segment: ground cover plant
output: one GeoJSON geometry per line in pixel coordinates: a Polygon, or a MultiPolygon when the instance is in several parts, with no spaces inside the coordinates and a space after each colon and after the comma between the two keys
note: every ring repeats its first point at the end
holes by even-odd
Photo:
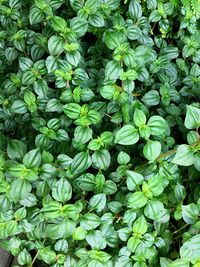
{"type": "Polygon", "coordinates": [[[124,0],[0,0],[0,168],[0,246],[9,251],[18,258],[18,263],[23,266],[82,267],[179,267],[200,266],[200,138],[199,134],[200,120],[200,4],[198,0],[124,0]]]}

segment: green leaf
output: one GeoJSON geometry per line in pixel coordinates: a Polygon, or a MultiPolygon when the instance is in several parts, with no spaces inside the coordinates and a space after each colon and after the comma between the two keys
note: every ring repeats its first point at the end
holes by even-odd
{"type": "Polygon", "coordinates": [[[130,251],[134,253],[136,250],[141,241],[139,237],[132,237],[128,240],[127,245],[127,247],[130,251]]]}
{"type": "Polygon", "coordinates": [[[97,210],[97,212],[100,212],[105,208],[106,204],[106,195],[104,194],[99,194],[95,195],[90,199],[89,204],[91,208],[97,210]]]}
{"type": "Polygon", "coordinates": [[[180,249],[180,253],[181,259],[188,261],[192,261],[194,262],[198,260],[199,259],[200,249],[200,234],[197,234],[188,240],[182,245],[180,249]]]}
{"type": "Polygon", "coordinates": [[[11,184],[9,195],[10,195],[10,199],[17,202],[17,201],[22,200],[23,200],[27,197],[30,192],[32,188],[31,184],[27,181],[28,180],[17,178],[19,179],[14,180],[11,184]]]}
{"type": "Polygon", "coordinates": [[[47,4],[45,0],[35,0],[35,4],[39,9],[44,10],[47,6],[47,4]]]}
{"type": "Polygon", "coordinates": [[[28,58],[22,57],[20,57],[19,60],[19,65],[22,71],[24,72],[30,70],[33,64],[33,61],[28,58]]]}
{"type": "MultiPolygon", "coordinates": [[[[157,5],[157,0],[147,0],[147,8],[150,9],[156,9],[157,5]]],[[[160,266],[163,267],[165,266],[160,266]]]]}
{"type": "Polygon", "coordinates": [[[29,252],[25,249],[23,249],[20,253],[18,257],[18,263],[21,265],[30,265],[32,262],[32,258],[29,252]]]}
{"type": "Polygon", "coordinates": [[[115,90],[114,86],[108,85],[107,86],[103,86],[100,91],[100,93],[103,97],[104,98],[108,100],[114,99],[113,98],[115,91],[115,90]]]}
{"type": "Polygon", "coordinates": [[[186,260],[178,259],[172,262],[167,266],[171,267],[189,267],[190,265],[190,263],[186,260]]]}
{"type": "Polygon", "coordinates": [[[70,28],[72,28],[77,35],[77,37],[82,37],[87,31],[88,26],[88,22],[86,20],[79,17],[74,17],[70,22],[70,28]]]}
{"type": "Polygon", "coordinates": [[[68,251],[68,247],[69,245],[67,241],[68,240],[62,239],[61,239],[56,242],[54,247],[56,251],[62,252],[65,253],[68,251]]]}
{"type": "Polygon", "coordinates": [[[192,151],[189,145],[187,145],[183,144],[183,145],[178,146],[178,148],[175,156],[172,162],[179,165],[184,166],[192,166],[190,165],[194,164],[194,156],[192,151]]]}
{"type": "Polygon", "coordinates": [[[102,141],[104,144],[109,144],[107,145],[112,144],[113,138],[113,133],[108,131],[104,131],[106,132],[101,133],[100,137],[102,141]]]}
{"type": "Polygon", "coordinates": [[[24,155],[23,160],[23,164],[28,168],[32,168],[39,167],[41,163],[41,155],[39,149],[35,149],[28,152],[28,153],[24,155]]]}
{"type": "Polygon", "coordinates": [[[147,159],[152,162],[156,160],[156,159],[160,154],[161,150],[161,146],[160,142],[156,141],[148,140],[148,141],[144,147],[143,149],[143,153],[146,159],[147,159]]]}
{"type": "Polygon", "coordinates": [[[74,158],[71,164],[71,169],[72,173],[76,174],[81,173],[88,169],[91,166],[92,162],[90,155],[86,152],[81,152],[77,154],[74,158]]]}
{"type": "Polygon", "coordinates": [[[145,125],[146,123],[146,116],[144,112],[136,108],[134,113],[133,120],[135,124],[137,127],[141,127],[145,125]]]}
{"type": "Polygon", "coordinates": [[[127,179],[126,184],[127,182],[127,188],[131,191],[135,190],[135,188],[139,185],[141,185],[144,179],[144,177],[140,174],[136,172],[132,171],[128,170],[130,171],[127,171],[127,179]]]}
{"type": "Polygon", "coordinates": [[[9,47],[5,49],[5,55],[8,61],[11,62],[15,60],[17,58],[18,54],[17,50],[13,47],[9,47]]]}
{"type": "Polygon", "coordinates": [[[139,135],[137,131],[134,127],[135,126],[130,125],[126,125],[121,128],[121,129],[117,131],[114,142],[118,144],[125,145],[132,145],[138,142],[139,138],[139,135]]]}
{"type": "Polygon", "coordinates": [[[17,221],[15,220],[11,220],[11,218],[8,222],[4,222],[0,224],[0,238],[3,239],[7,239],[11,234],[12,236],[18,234],[19,231],[17,221]]]}
{"type": "Polygon", "coordinates": [[[85,239],[87,232],[86,230],[79,226],[79,227],[76,228],[73,234],[73,239],[76,240],[81,240],[85,239]]]}
{"type": "Polygon", "coordinates": [[[95,214],[91,213],[87,213],[85,214],[84,214],[80,221],[80,225],[83,229],[87,230],[91,230],[96,228],[100,225],[101,221],[99,217],[95,214]]]}
{"type": "Polygon", "coordinates": [[[13,139],[12,141],[11,139],[11,143],[10,141],[7,147],[7,153],[9,158],[15,160],[22,159],[24,155],[26,152],[26,144],[25,144],[22,142],[18,140],[13,139]]]}
{"type": "Polygon", "coordinates": [[[200,127],[200,109],[190,105],[187,105],[186,117],[185,118],[184,124],[186,128],[191,129],[197,128],[200,127]]]}
{"type": "Polygon", "coordinates": [[[64,221],[58,224],[48,224],[45,229],[45,237],[53,240],[58,240],[56,239],[62,238],[66,236],[66,222],[64,221]]]}
{"type": "Polygon", "coordinates": [[[166,129],[167,129],[167,125],[165,120],[162,117],[158,116],[155,115],[155,116],[150,117],[149,121],[148,121],[147,125],[150,129],[151,136],[152,135],[159,136],[165,133],[166,129]]]}
{"type": "Polygon", "coordinates": [[[73,103],[69,103],[71,104],[67,104],[63,106],[63,110],[64,112],[69,118],[74,119],[78,119],[81,113],[81,106],[77,104],[73,103]]]}
{"type": "Polygon", "coordinates": [[[186,205],[182,205],[182,216],[184,221],[188,224],[193,224],[198,221],[199,210],[198,206],[193,203],[186,205]]]}
{"type": "Polygon", "coordinates": [[[20,178],[18,177],[24,178],[26,174],[27,168],[22,164],[18,164],[14,165],[14,164],[9,168],[9,172],[13,177],[20,178]]]}
{"type": "Polygon", "coordinates": [[[52,189],[52,195],[54,199],[63,203],[64,203],[71,199],[72,195],[72,188],[68,181],[64,178],[61,178],[60,180],[55,183],[52,189]]]}
{"type": "Polygon", "coordinates": [[[16,100],[13,104],[11,108],[14,113],[21,114],[25,114],[28,110],[25,102],[21,100],[16,100]]]}
{"type": "Polygon", "coordinates": [[[43,97],[47,95],[49,90],[47,83],[45,80],[38,80],[33,83],[33,87],[35,92],[38,96],[43,97]]]}
{"type": "Polygon", "coordinates": [[[130,156],[126,153],[124,151],[120,151],[117,157],[117,162],[120,164],[125,165],[129,163],[130,161],[130,156]]]}
{"type": "Polygon", "coordinates": [[[122,229],[118,230],[119,238],[123,241],[127,241],[132,231],[127,227],[125,228],[120,228],[122,229]]]}
{"type": "Polygon", "coordinates": [[[96,14],[91,14],[89,17],[89,24],[93,26],[94,27],[98,27],[96,28],[103,27],[105,23],[104,19],[101,14],[102,13],[94,13],[96,14]]]}
{"type": "Polygon", "coordinates": [[[62,38],[58,36],[54,35],[50,37],[48,41],[48,45],[49,53],[52,55],[56,55],[54,56],[61,54],[64,50],[63,45],[64,47],[64,42],[62,38]]]}
{"type": "Polygon", "coordinates": [[[112,181],[111,180],[107,180],[107,182],[106,180],[104,186],[103,191],[106,195],[110,195],[115,193],[117,192],[117,188],[116,184],[112,181]]]}
{"type": "Polygon", "coordinates": [[[133,193],[133,194],[129,196],[128,201],[128,207],[134,210],[140,209],[140,208],[144,207],[147,203],[147,199],[143,192],[137,192],[133,193]]]}
{"type": "Polygon", "coordinates": [[[74,131],[74,140],[79,143],[84,144],[88,142],[92,137],[92,133],[93,133],[91,128],[88,128],[90,127],[79,125],[81,126],[77,126],[74,131]]]}
{"type": "MultiPolygon", "coordinates": [[[[108,262],[111,257],[108,253],[101,251],[96,250],[92,250],[88,252],[89,257],[93,259],[97,259],[101,262],[104,263],[108,262]]],[[[92,265],[89,267],[95,266],[99,266],[95,264],[96,265],[92,265]]],[[[101,264],[100,266],[102,266],[101,264]]]]}
{"type": "Polygon", "coordinates": [[[133,0],[131,0],[129,6],[129,14],[132,19],[137,19],[142,16],[142,8],[140,4],[139,5],[139,1],[133,0]]]}
{"type": "Polygon", "coordinates": [[[62,110],[62,106],[59,100],[55,99],[50,99],[47,103],[45,111],[48,112],[59,112],[59,114],[62,110]]]}
{"type": "Polygon", "coordinates": [[[57,58],[53,56],[48,56],[45,63],[46,63],[46,66],[48,73],[53,73],[57,68],[57,58]]]}
{"type": "Polygon", "coordinates": [[[76,67],[76,65],[77,67],[81,59],[81,55],[79,51],[73,51],[75,52],[67,53],[66,58],[67,61],[72,65],[76,67]]]}
{"type": "Polygon", "coordinates": [[[86,0],[84,5],[90,12],[91,13],[95,13],[98,8],[100,4],[100,2],[99,1],[91,0],[86,0]]]}
{"type": "Polygon", "coordinates": [[[86,240],[88,243],[92,248],[92,249],[96,249],[101,250],[99,249],[104,249],[106,246],[107,245],[106,240],[103,236],[102,232],[98,230],[94,231],[90,231],[87,235],[86,238],[86,240]]]}
{"type": "Polygon", "coordinates": [[[165,176],[162,176],[158,174],[159,175],[152,176],[148,181],[148,185],[150,190],[153,194],[155,196],[159,196],[163,192],[165,188],[168,184],[169,183],[165,176]]]}
{"type": "Polygon", "coordinates": [[[42,11],[38,8],[36,7],[34,7],[30,9],[29,18],[30,24],[32,25],[37,24],[43,21],[44,17],[44,15],[42,11]]]}
{"type": "Polygon", "coordinates": [[[33,83],[36,79],[36,77],[32,71],[27,71],[23,73],[22,82],[24,85],[29,85],[33,84],[33,83]]]}
{"type": "Polygon", "coordinates": [[[121,45],[125,40],[126,39],[124,34],[120,32],[110,31],[106,31],[105,34],[104,39],[105,37],[105,42],[108,48],[111,48],[109,49],[113,50],[121,45]]]}
{"type": "Polygon", "coordinates": [[[156,200],[152,200],[150,201],[149,201],[144,210],[144,212],[145,216],[157,222],[164,223],[168,222],[170,217],[169,214],[168,210],[164,208],[164,206],[162,202],[156,200]]]}
{"type": "Polygon", "coordinates": [[[133,25],[130,24],[127,29],[127,37],[131,40],[137,40],[142,36],[142,32],[141,31],[137,26],[133,25]]]}
{"type": "Polygon", "coordinates": [[[161,16],[158,10],[153,10],[150,15],[149,18],[150,21],[154,22],[158,22],[161,18],[161,16]]]}
{"type": "Polygon", "coordinates": [[[148,226],[147,225],[147,221],[146,221],[144,216],[142,214],[134,223],[132,229],[134,233],[140,234],[142,235],[146,233],[147,231],[148,226]]]}
{"type": "Polygon", "coordinates": [[[99,150],[94,152],[92,155],[92,162],[95,168],[103,170],[105,170],[109,168],[111,160],[110,153],[109,154],[108,150],[102,149],[104,150],[99,150]]]}
{"type": "Polygon", "coordinates": [[[109,61],[106,66],[105,69],[105,75],[107,79],[114,80],[118,79],[122,72],[123,71],[120,65],[120,63],[113,61],[109,61]]]}
{"type": "Polygon", "coordinates": [[[45,263],[50,264],[54,263],[56,260],[56,253],[49,248],[47,247],[43,247],[45,248],[40,249],[39,258],[43,260],[45,263]]]}
{"type": "Polygon", "coordinates": [[[160,97],[158,92],[155,90],[151,90],[145,94],[142,98],[142,100],[146,105],[153,106],[158,105],[160,101],[160,97]]]}
{"type": "Polygon", "coordinates": [[[52,27],[54,31],[59,32],[64,32],[67,27],[67,23],[66,22],[63,18],[58,16],[54,16],[51,20],[51,27],[52,27]]]}
{"type": "Polygon", "coordinates": [[[175,199],[176,197],[177,201],[180,201],[184,199],[186,195],[186,191],[184,186],[178,183],[177,184],[174,190],[175,194],[175,199]]]}
{"type": "Polygon", "coordinates": [[[44,203],[44,207],[41,210],[42,213],[44,218],[49,219],[54,219],[59,217],[60,213],[60,208],[63,206],[57,202],[53,201],[51,201],[45,204],[44,203]]]}
{"type": "Polygon", "coordinates": [[[93,191],[93,190],[95,186],[95,176],[92,174],[91,174],[88,173],[84,174],[77,178],[76,181],[78,185],[82,190],[87,191],[93,191]]]}

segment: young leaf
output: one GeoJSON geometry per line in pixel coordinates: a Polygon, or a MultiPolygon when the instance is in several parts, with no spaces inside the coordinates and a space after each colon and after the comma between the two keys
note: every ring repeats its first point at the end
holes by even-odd
{"type": "Polygon", "coordinates": [[[132,228],[134,233],[140,234],[142,235],[146,233],[147,229],[148,228],[147,223],[144,216],[142,214],[134,223],[132,228]]]}
{"type": "Polygon", "coordinates": [[[159,136],[163,134],[164,133],[165,133],[167,126],[166,122],[162,117],[158,116],[154,116],[150,117],[150,118],[147,124],[147,125],[150,129],[151,136],[152,135],[159,136]]]}
{"type": "Polygon", "coordinates": [[[172,162],[179,165],[186,166],[192,166],[190,165],[194,164],[194,156],[192,151],[191,150],[190,146],[188,145],[182,144],[184,145],[180,145],[177,150],[176,154],[172,162]]]}
{"type": "Polygon", "coordinates": [[[135,124],[137,127],[141,127],[145,125],[146,123],[146,116],[144,112],[136,108],[135,112],[134,113],[133,119],[135,124]]]}
{"type": "Polygon", "coordinates": [[[114,142],[118,144],[125,145],[132,145],[138,142],[139,138],[139,136],[138,131],[133,127],[135,126],[129,125],[125,125],[119,130],[118,131],[115,137],[115,138],[114,142]]]}
{"type": "Polygon", "coordinates": [[[89,204],[91,208],[97,210],[97,212],[101,212],[105,207],[106,203],[106,195],[104,194],[99,194],[95,195],[90,199],[89,204]]]}
{"type": "Polygon", "coordinates": [[[147,199],[143,192],[136,192],[131,195],[130,196],[128,199],[128,207],[134,210],[140,209],[140,208],[144,207],[147,203],[147,199]]]}
{"type": "Polygon", "coordinates": [[[190,105],[187,105],[187,108],[185,120],[184,124],[186,128],[191,129],[199,128],[200,126],[200,109],[190,105]]]}
{"type": "Polygon", "coordinates": [[[156,141],[148,140],[148,141],[144,147],[143,149],[143,153],[145,157],[146,158],[150,161],[152,162],[156,160],[155,159],[160,155],[161,150],[161,146],[160,142],[156,141]]]}

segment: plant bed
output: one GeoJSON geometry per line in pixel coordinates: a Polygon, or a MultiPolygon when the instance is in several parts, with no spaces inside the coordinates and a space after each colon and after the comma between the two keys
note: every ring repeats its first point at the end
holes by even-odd
{"type": "Polygon", "coordinates": [[[200,267],[200,188],[199,183],[200,161],[200,88],[200,8],[199,1],[131,0],[120,1],[104,0],[0,0],[0,155],[0,247],[10,252],[15,258],[14,266],[41,267],[159,267],[200,267]]]}

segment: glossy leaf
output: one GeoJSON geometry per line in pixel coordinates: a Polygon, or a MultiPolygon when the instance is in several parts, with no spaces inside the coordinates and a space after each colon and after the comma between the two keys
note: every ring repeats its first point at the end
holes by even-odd
{"type": "Polygon", "coordinates": [[[139,138],[139,136],[137,130],[133,127],[135,126],[130,125],[126,125],[119,129],[115,137],[115,143],[123,145],[132,145],[138,142],[139,138]]]}

